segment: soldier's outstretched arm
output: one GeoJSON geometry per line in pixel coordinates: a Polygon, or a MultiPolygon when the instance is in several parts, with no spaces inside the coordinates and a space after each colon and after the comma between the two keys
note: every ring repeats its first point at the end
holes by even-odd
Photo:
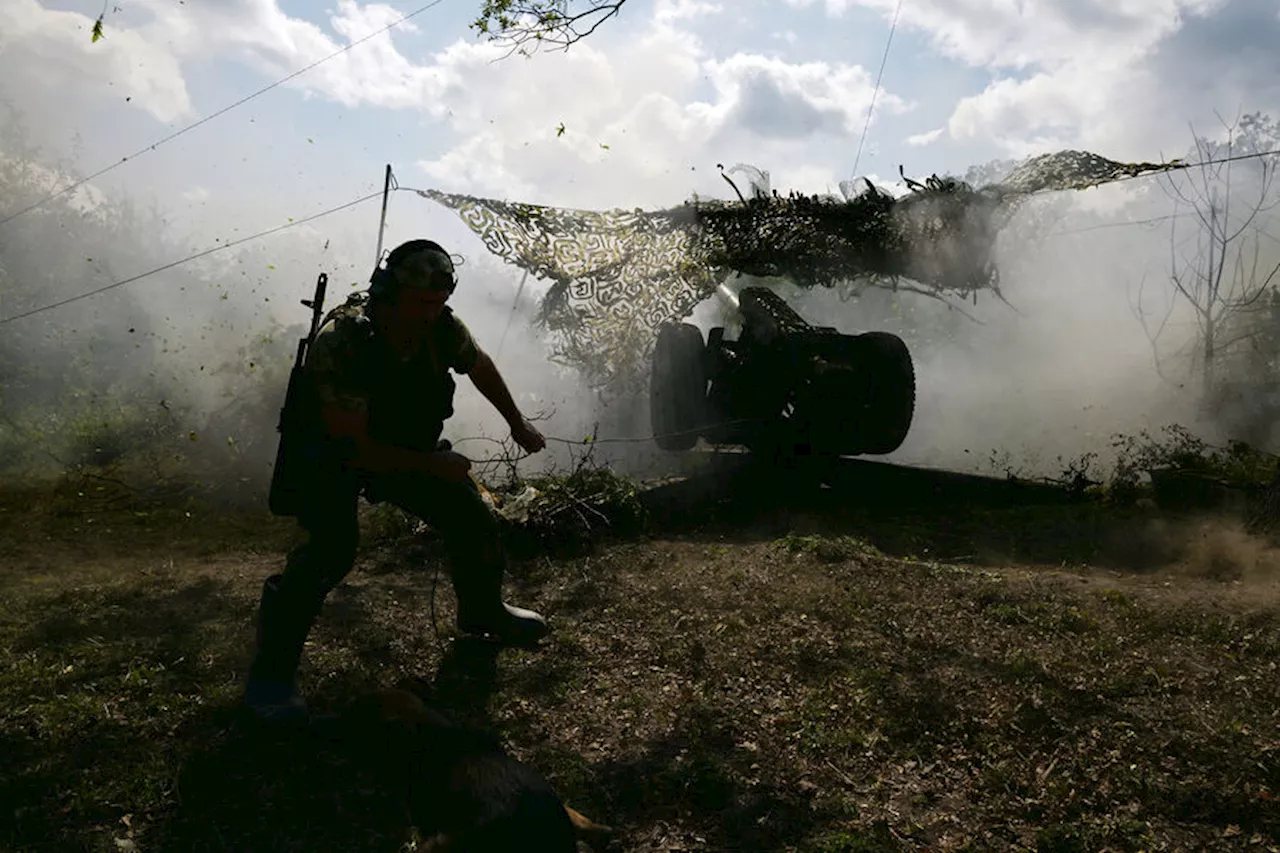
{"type": "Polygon", "coordinates": [[[478,355],[474,364],[468,374],[478,391],[485,396],[506,421],[510,427],[513,439],[527,452],[533,453],[542,450],[546,444],[545,439],[520,411],[511,394],[496,364],[486,352],[478,349],[478,355]]]}

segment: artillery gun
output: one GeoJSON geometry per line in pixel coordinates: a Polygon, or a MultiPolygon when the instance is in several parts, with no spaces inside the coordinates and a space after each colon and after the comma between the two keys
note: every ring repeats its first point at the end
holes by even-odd
{"type": "Polygon", "coordinates": [[[915,402],[915,373],[909,349],[899,337],[887,332],[843,333],[836,328],[810,324],[771,289],[755,286],[743,288],[736,297],[742,328],[736,339],[727,339],[725,326],[712,327],[706,340],[697,326],[681,322],[665,322],[657,332],[650,378],[651,423],[657,445],[666,451],[688,451],[701,439],[712,445],[739,445],[759,453],[810,456],[889,454],[902,445],[912,424],[915,402]]]}

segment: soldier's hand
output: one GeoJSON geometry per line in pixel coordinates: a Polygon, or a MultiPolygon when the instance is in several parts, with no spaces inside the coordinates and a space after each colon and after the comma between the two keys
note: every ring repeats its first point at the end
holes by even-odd
{"type": "Polygon", "coordinates": [[[433,454],[433,466],[435,475],[449,482],[461,482],[467,479],[471,465],[470,460],[461,454],[453,451],[438,451],[433,454]]]}
{"type": "Polygon", "coordinates": [[[528,453],[535,453],[545,448],[546,441],[542,434],[526,419],[522,417],[519,423],[512,428],[512,438],[520,447],[528,453]]]}

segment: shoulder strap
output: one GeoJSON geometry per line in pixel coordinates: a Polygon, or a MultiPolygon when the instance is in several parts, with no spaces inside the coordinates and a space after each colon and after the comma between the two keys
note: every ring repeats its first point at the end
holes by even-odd
{"type": "Polygon", "coordinates": [[[371,323],[363,309],[367,301],[367,295],[363,293],[353,293],[343,303],[335,307],[325,314],[318,329],[330,328],[350,330],[352,326],[358,327],[371,323]]]}

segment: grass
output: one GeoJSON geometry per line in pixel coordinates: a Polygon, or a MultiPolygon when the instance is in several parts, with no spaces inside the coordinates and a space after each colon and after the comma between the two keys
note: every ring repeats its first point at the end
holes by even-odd
{"type": "MultiPolygon", "coordinates": [[[[528,548],[511,571],[509,597],[549,614],[557,629],[544,650],[502,652],[436,638],[431,612],[431,573],[440,563],[436,545],[381,508],[362,519],[367,539],[355,572],[331,596],[304,657],[303,686],[318,707],[337,710],[369,688],[413,677],[428,685],[438,704],[502,737],[515,754],[539,766],[575,808],[618,829],[616,850],[885,851],[1280,850],[1280,613],[1269,547],[1238,537],[1226,522],[1086,505],[933,510],[852,497],[820,503],[777,489],[758,502],[747,499],[562,554],[528,548]]],[[[235,708],[260,581],[278,568],[295,534],[287,521],[189,506],[134,508],[65,492],[6,494],[0,507],[0,725],[0,849],[11,850],[411,850],[415,833],[358,749],[324,731],[271,735],[244,725],[235,708]]],[[[438,624],[449,633],[453,596],[444,581],[437,589],[438,624]]]]}

